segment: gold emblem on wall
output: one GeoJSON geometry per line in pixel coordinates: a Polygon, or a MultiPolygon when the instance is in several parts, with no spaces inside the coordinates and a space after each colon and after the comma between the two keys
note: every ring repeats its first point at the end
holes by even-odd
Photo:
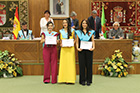
{"type": "Polygon", "coordinates": [[[7,6],[1,3],[0,4],[0,26],[3,26],[6,22],[6,11],[5,8],[7,6]]]}
{"type": "Polygon", "coordinates": [[[116,21],[120,23],[123,21],[123,13],[122,12],[123,8],[119,6],[117,6],[113,8],[114,12],[113,17],[114,15],[114,21],[116,21]]]}

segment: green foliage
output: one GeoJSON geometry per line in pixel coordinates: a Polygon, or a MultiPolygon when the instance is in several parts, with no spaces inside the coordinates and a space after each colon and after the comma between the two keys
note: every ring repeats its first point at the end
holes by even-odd
{"type": "Polygon", "coordinates": [[[105,64],[109,62],[107,61],[110,61],[110,59],[111,58],[107,57],[104,62],[105,64]]]}
{"type": "Polygon", "coordinates": [[[111,59],[108,57],[106,58],[102,66],[100,64],[99,68],[101,68],[98,70],[101,70],[102,67],[102,71],[101,75],[115,77],[123,77],[127,76],[128,72],[127,73],[128,65],[126,61],[125,63],[125,61],[122,57],[122,52],[119,51],[121,50],[115,50],[115,54],[113,54],[111,59]]]}
{"type": "Polygon", "coordinates": [[[22,76],[23,75],[22,70],[22,68],[18,66],[16,66],[16,71],[22,76]]]}
{"type": "Polygon", "coordinates": [[[3,76],[3,74],[6,74],[6,76],[10,76],[13,75],[15,77],[19,75],[22,76],[23,75],[22,70],[21,66],[20,68],[19,66],[19,62],[17,58],[15,58],[15,54],[13,54],[9,53],[6,49],[5,51],[1,52],[3,51],[0,51],[0,76],[3,76]]]}

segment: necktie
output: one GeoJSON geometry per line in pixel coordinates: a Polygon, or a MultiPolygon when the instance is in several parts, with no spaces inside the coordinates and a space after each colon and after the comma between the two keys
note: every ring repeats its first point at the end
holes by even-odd
{"type": "Polygon", "coordinates": [[[73,21],[72,19],[71,26],[72,28],[74,25],[73,21]]]}
{"type": "Polygon", "coordinates": [[[94,19],[94,30],[96,30],[96,19],[94,19]]]}

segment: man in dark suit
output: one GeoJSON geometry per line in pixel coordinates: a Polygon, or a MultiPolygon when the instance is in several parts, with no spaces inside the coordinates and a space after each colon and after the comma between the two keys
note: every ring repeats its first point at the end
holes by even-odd
{"type": "Polygon", "coordinates": [[[77,30],[79,27],[79,21],[80,20],[76,19],[77,15],[74,11],[72,11],[70,17],[71,18],[67,18],[69,21],[69,23],[73,29],[77,30]]]}
{"type": "Polygon", "coordinates": [[[56,10],[57,14],[61,14],[61,7],[60,0],[58,0],[57,4],[56,5],[56,10]]]}
{"type": "Polygon", "coordinates": [[[95,30],[96,34],[95,32],[95,39],[99,39],[101,32],[101,20],[97,15],[97,11],[95,10],[92,11],[92,17],[91,15],[88,19],[89,23],[91,29],[95,30]]]}

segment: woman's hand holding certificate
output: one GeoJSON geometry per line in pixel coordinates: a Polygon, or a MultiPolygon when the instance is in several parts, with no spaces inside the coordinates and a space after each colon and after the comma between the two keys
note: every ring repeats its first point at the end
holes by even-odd
{"type": "Polygon", "coordinates": [[[79,51],[82,51],[82,49],[80,48],[76,49],[79,51]]]}
{"type": "Polygon", "coordinates": [[[92,49],[92,42],[82,41],[81,40],[80,47],[82,49],[88,50],[92,49]]]}
{"type": "Polygon", "coordinates": [[[70,47],[74,46],[74,39],[63,39],[62,42],[62,47],[70,47]]]}
{"type": "Polygon", "coordinates": [[[92,51],[96,48],[90,48],[92,49],[88,49],[91,51],[92,51]]]}
{"type": "Polygon", "coordinates": [[[56,36],[46,36],[45,40],[45,44],[50,45],[56,45],[57,44],[57,40],[56,36]]]}

